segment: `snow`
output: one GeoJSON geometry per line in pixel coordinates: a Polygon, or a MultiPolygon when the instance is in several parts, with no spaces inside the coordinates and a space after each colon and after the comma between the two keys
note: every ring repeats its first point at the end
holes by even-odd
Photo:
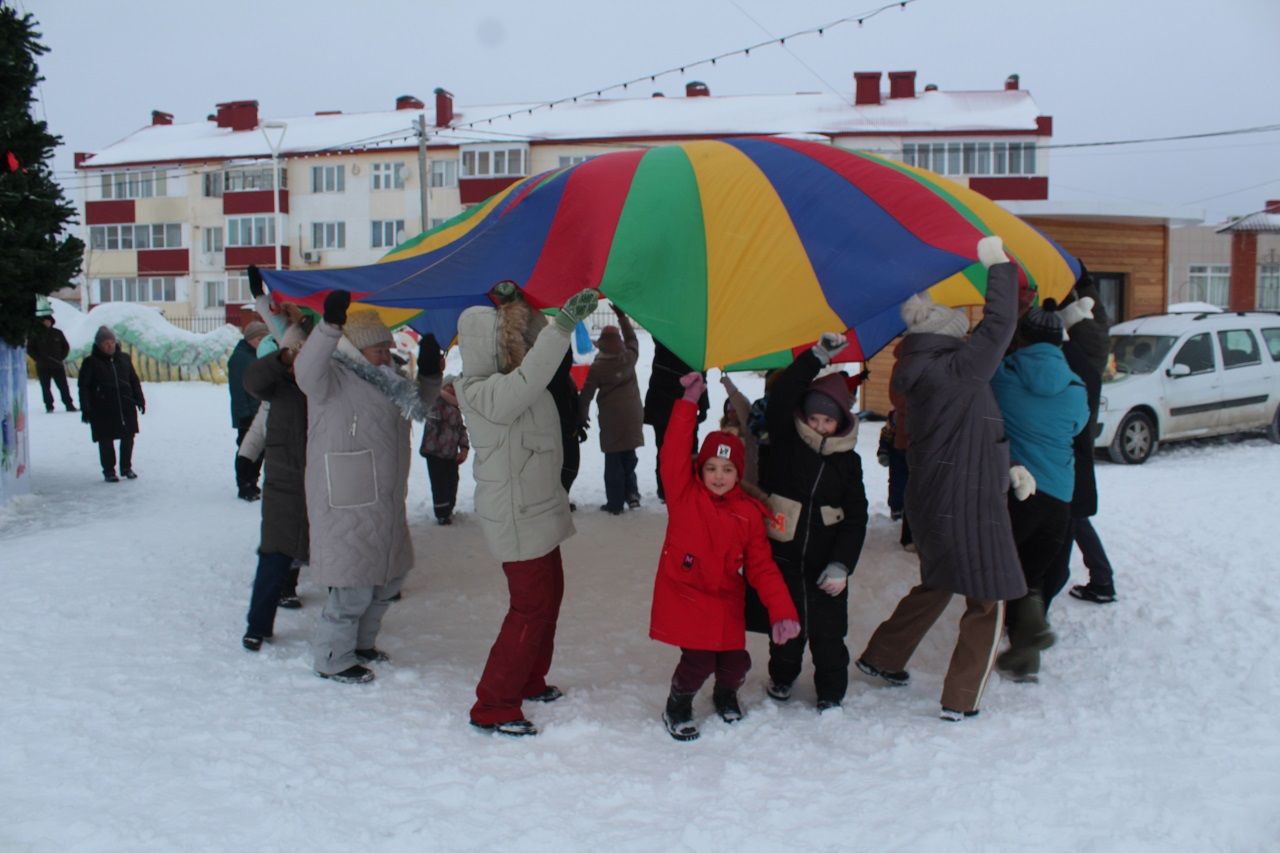
{"type": "MultiPolygon", "coordinates": [[[[752,636],[753,669],[742,692],[747,718],[731,728],[712,717],[708,686],[696,701],[704,737],[691,745],[671,741],[658,721],[677,651],[646,639],[651,586],[666,517],[653,494],[653,447],[640,453],[644,509],[615,518],[603,514],[602,458],[593,435],[574,492],[578,534],[564,545],[567,584],[552,680],[568,692],[559,703],[525,709],[544,731],[537,739],[509,740],[476,733],[466,723],[475,683],[506,606],[505,583],[472,518],[470,465],[464,468],[457,524],[433,525],[424,463],[412,467],[408,508],[418,562],[378,641],[393,657],[370,686],[338,685],[312,676],[307,641],[323,592],[303,581],[304,610],[279,612],[276,640],[254,656],[239,647],[255,560],[260,506],[235,499],[227,391],[223,385],[152,383],[135,455],[138,481],[104,484],[87,430],[72,414],[31,415],[32,492],[0,508],[0,538],[8,617],[0,622],[0,642],[8,651],[0,719],[0,850],[655,850],[797,849],[873,851],[1270,850],[1280,836],[1280,660],[1273,650],[1280,618],[1280,587],[1274,582],[1274,531],[1262,523],[1280,499],[1280,448],[1260,438],[1165,447],[1145,466],[1098,465],[1103,513],[1095,522],[1117,568],[1118,603],[1101,607],[1061,597],[1050,613],[1060,641],[1047,653],[1040,685],[1017,685],[993,677],[979,718],[953,724],[938,720],[938,698],[960,611],[955,603],[915,654],[908,688],[877,687],[854,672],[843,711],[818,717],[808,668],[790,704],[763,697],[767,647],[752,636]]],[[[850,651],[854,655],[919,575],[887,515],[885,470],[875,464],[876,424],[864,424],[859,443],[873,513],[866,548],[852,580],[850,651]]],[[[748,395],[759,392],[759,378],[740,377],[748,395]]],[[[712,380],[715,408],[724,394],[712,380]]]]}
{"type": "Polygon", "coordinates": [[[65,301],[54,299],[49,301],[53,308],[55,324],[62,331],[70,346],[69,363],[75,363],[87,356],[92,348],[96,332],[103,325],[112,328],[120,339],[161,363],[184,367],[196,367],[224,361],[242,337],[240,329],[228,324],[206,333],[195,333],[181,329],[168,322],[160,311],[145,305],[122,302],[102,303],[85,312],[65,301]]]}
{"type": "Polygon", "coordinates": [[[1199,301],[1193,301],[1189,302],[1182,302],[1169,305],[1166,313],[1172,314],[1179,313],[1223,313],[1223,309],[1210,303],[1199,301]]]}

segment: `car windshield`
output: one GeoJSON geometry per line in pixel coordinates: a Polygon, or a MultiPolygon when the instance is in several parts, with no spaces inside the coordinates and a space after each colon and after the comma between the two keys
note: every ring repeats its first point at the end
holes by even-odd
{"type": "Polygon", "coordinates": [[[1154,371],[1163,360],[1177,340],[1176,336],[1150,335],[1112,335],[1111,340],[1111,360],[1115,374],[1148,374],[1154,371]]]}

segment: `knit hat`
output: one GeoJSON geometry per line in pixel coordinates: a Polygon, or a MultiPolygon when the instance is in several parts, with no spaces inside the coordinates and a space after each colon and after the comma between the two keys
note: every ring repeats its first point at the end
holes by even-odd
{"type": "Polygon", "coordinates": [[[820,391],[809,391],[804,396],[802,402],[802,409],[806,417],[818,414],[827,416],[841,424],[845,415],[837,402],[826,394],[820,391]]]}
{"type": "Polygon", "coordinates": [[[266,337],[269,333],[269,329],[265,323],[260,321],[252,321],[245,326],[243,330],[243,338],[247,341],[257,338],[266,337]]]}
{"type": "Polygon", "coordinates": [[[117,340],[117,336],[111,328],[105,325],[101,325],[97,331],[94,338],[95,346],[107,340],[117,340]]]}
{"type": "Polygon", "coordinates": [[[358,311],[349,315],[343,329],[343,334],[356,349],[361,350],[382,344],[393,345],[392,333],[375,311],[358,311]]]}
{"type": "Polygon", "coordinates": [[[961,309],[953,309],[935,303],[927,293],[910,296],[901,306],[901,315],[907,327],[907,334],[938,334],[960,338],[968,332],[970,324],[967,312],[961,309]]]}
{"type": "Polygon", "coordinates": [[[1026,344],[1047,343],[1057,346],[1062,346],[1064,325],[1056,309],[1056,302],[1051,299],[1044,301],[1040,307],[1032,307],[1019,322],[1019,335],[1026,344]]]}
{"type": "Polygon", "coordinates": [[[623,342],[620,330],[617,326],[609,325],[604,327],[596,341],[596,346],[604,353],[614,354],[620,352],[623,348],[623,342]]]}
{"type": "Polygon", "coordinates": [[[736,435],[723,431],[714,431],[707,435],[702,444],[696,459],[696,470],[700,473],[706,462],[713,457],[727,459],[732,462],[736,469],[740,479],[745,473],[745,448],[741,439],[736,435]]]}
{"type": "Polygon", "coordinates": [[[801,401],[801,413],[806,417],[813,414],[822,414],[832,418],[839,424],[841,431],[849,422],[852,399],[844,372],[834,372],[813,380],[801,401]]]}

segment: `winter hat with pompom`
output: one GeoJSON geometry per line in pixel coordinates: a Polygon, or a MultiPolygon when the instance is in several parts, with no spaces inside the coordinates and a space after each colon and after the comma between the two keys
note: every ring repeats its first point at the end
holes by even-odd
{"type": "Polygon", "coordinates": [[[1027,311],[1019,323],[1019,335],[1026,344],[1047,343],[1056,346],[1062,346],[1064,325],[1058,313],[1055,300],[1049,299],[1044,301],[1040,307],[1034,307],[1027,311]]]}
{"type": "Polygon", "coordinates": [[[343,334],[347,339],[357,350],[361,350],[382,344],[393,345],[393,338],[390,330],[382,321],[376,312],[370,311],[359,311],[349,315],[343,327],[343,334]]]}
{"type": "Polygon", "coordinates": [[[961,338],[968,332],[970,323],[967,313],[963,310],[950,308],[935,303],[928,294],[924,293],[911,296],[902,304],[901,315],[907,327],[906,334],[938,334],[961,338]]]}

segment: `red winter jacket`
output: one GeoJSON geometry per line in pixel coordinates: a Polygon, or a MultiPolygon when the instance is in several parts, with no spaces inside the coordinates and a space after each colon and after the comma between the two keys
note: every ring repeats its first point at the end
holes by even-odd
{"type": "Polygon", "coordinates": [[[685,648],[712,651],[740,650],[745,647],[745,586],[750,583],[767,609],[771,622],[799,618],[785,583],[772,557],[765,531],[766,508],[737,487],[720,498],[712,494],[694,472],[691,459],[696,426],[697,405],[683,400],[675,402],[660,453],[660,470],[667,503],[668,524],[655,583],[650,632],[653,639],[685,648]]]}

